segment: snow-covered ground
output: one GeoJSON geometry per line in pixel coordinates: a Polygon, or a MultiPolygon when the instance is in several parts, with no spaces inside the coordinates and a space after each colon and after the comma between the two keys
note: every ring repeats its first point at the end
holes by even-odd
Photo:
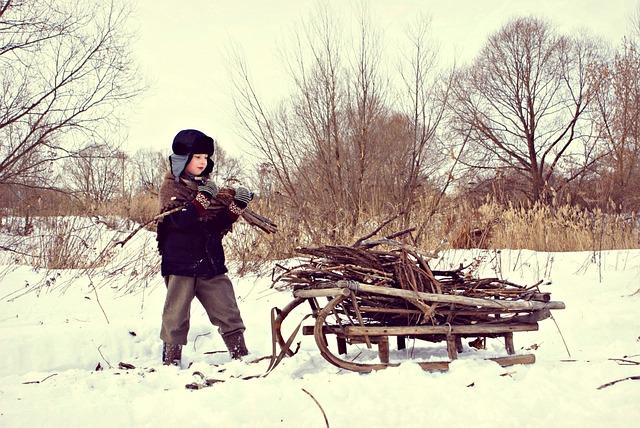
{"type": "MultiPolygon", "coordinates": [[[[86,276],[74,277],[74,272],[62,271],[50,285],[34,289],[33,285],[41,282],[43,273],[24,266],[4,274],[0,287],[0,426],[5,427],[146,427],[207,426],[230,427],[325,427],[324,410],[330,427],[461,427],[626,427],[635,425],[640,418],[640,381],[628,380],[598,390],[599,385],[640,374],[640,349],[640,250],[594,253],[541,253],[508,249],[499,253],[471,251],[448,252],[431,267],[450,268],[484,253],[480,276],[500,275],[515,282],[531,284],[542,278],[552,281],[541,288],[552,293],[552,299],[566,302],[567,310],[553,312],[559,328],[549,319],[540,322],[540,331],[514,334],[517,352],[536,353],[536,364],[503,368],[481,357],[505,353],[501,341],[488,339],[488,350],[478,351],[465,345],[465,350],[446,373],[426,373],[408,359],[408,350],[391,352],[392,361],[404,362],[398,367],[368,374],[343,371],[329,364],[320,355],[312,337],[300,335],[301,348],[298,354],[285,360],[266,377],[243,380],[246,376],[264,374],[269,361],[254,363],[230,361],[222,341],[196,300],[193,304],[189,343],[183,350],[183,368],[161,366],[160,316],[164,298],[164,286],[158,277],[131,291],[127,274],[116,275],[94,288],[86,276]],[[225,381],[200,390],[187,390],[184,385],[203,380],[194,372],[225,381]],[[134,365],[133,369],[118,368],[120,362],[134,365]]],[[[284,306],[292,295],[271,289],[269,277],[233,278],[247,330],[247,341],[254,358],[271,354],[270,308],[284,306]]],[[[415,343],[414,356],[424,360],[446,359],[445,346],[415,343]]],[[[372,359],[376,352],[350,345],[349,356],[372,359]]],[[[307,311],[299,307],[289,318],[283,330],[289,332],[307,311]]]]}

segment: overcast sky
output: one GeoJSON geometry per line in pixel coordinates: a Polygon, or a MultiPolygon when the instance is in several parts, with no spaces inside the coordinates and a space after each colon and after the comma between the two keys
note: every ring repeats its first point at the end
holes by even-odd
{"type": "MultiPolygon", "coordinates": [[[[279,48],[286,44],[303,19],[308,19],[318,5],[318,0],[186,0],[182,2],[138,0],[132,18],[133,29],[138,35],[133,47],[134,56],[150,89],[135,103],[127,121],[129,135],[125,149],[132,152],[140,148],[169,151],[172,139],[176,132],[185,128],[197,128],[214,137],[231,154],[241,157],[246,156],[246,148],[241,140],[235,117],[225,55],[232,44],[241,48],[261,96],[277,100],[287,94],[287,76],[278,54],[279,48]]],[[[386,44],[392,46],[404,36],[407,27],[421,14],[432,18],[432,38],[439,43],[441,64],[470,61],[490,35],[511,18],[524,15],[534,15],[546,18],[560,31],[573,32],[584,29],[616,45],[629,30],[629,17],[638,5],[638,0],[374,0],[366,1],[328,0],[330,6],[344,22],[358,16],[359,5],[366,4],[374,23],[381,32],[386,44]]]]}

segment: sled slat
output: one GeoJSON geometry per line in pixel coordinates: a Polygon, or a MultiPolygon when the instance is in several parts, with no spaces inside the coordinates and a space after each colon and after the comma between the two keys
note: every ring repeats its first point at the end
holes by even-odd
{"type": "Polygon", "coordinates": [[[537,322],[532,324],[488,324],[458,325],[450,326],[446,325],[434,326],[430,326],[372,327],[350,326],[344,327],[344,333],[348,336],[361,336],[366,335],[370,336],[381,335],[387,336],[408,335],[435,334],[495,334],[525,331],[538,331],[538,326],[537,322]]]}

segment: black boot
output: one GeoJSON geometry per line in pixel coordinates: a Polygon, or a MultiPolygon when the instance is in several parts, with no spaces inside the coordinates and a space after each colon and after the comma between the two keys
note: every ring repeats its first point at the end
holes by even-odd
{"type": "Polygon", "coordinates": [[[229,351],[230,355],[232,359],[242,359],[242,357],[248,355],[248,351],[245,344],[244,337],[242,332],[240,332],[227,335],[222,337],[229,351]]]}
{"type": "Polygon", "coordinates": [[[181,351],[182,345],[178,344],[174,345],[175,344],[169,344],[165,342],[163,345],[163,349],[162,360],[164,365],[174,365],[179,366],[181,359],[181,351]]]}

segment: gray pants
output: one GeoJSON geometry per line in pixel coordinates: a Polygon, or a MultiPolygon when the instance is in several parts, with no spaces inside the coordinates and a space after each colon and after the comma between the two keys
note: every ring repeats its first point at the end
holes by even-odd
{"type": "Polygon", "coordinates": [[[193,298],[197,297],[205,309],[211,322],[217,327],[220,334],[224,336],[244,331],[245,329],[237,304],[232,284],[227,275],[223,274],[207,279],[172,275],[164,277],[167,288],[167,293],[162,318],[161,338],[165,343],[186,345],[190,322],[190,308],[193,298]]]}

